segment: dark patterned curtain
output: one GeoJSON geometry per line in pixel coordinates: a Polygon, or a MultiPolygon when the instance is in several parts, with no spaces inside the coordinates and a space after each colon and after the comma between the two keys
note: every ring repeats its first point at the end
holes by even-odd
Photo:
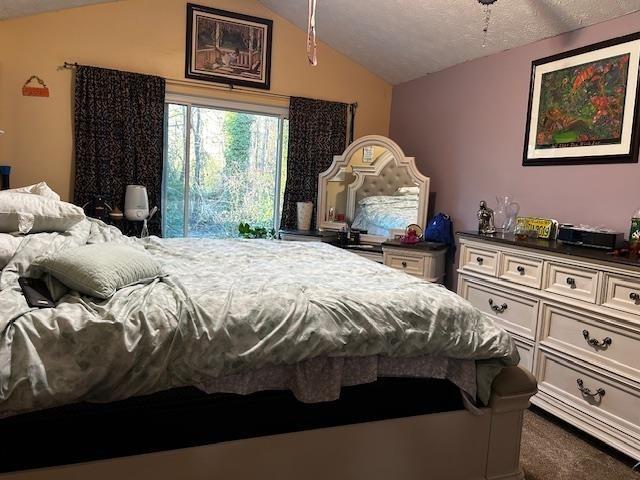
{"type": "Polygon", "coordinates": [[[281,228],[295,229],[297,225],[297,201],[313,201],[314,211],[312,219],[312,230],[315,226],[317,201],[317,183],[319,174],[329,168],[333,160],[333,156],[342,154],[346,147],[348,104],[294,97],[290,100],[289,126],[289,139],[287,165],[287,174],[281,223],[281,228]]]}
{"type": "Polygon", "coordinates": [[[74,202],[81,206],[93,199],[94,195],[104,195],[123,211],[125,191],[128,184],[139,184],[147,187],[150,207],[158,206],[159,210],[149,225],[150,234],[161,235],[160,209],[163,167],[163,134],[165,87],[165,80],[159,77],[78,65],[75,78],[75,175],[74,202]]]}

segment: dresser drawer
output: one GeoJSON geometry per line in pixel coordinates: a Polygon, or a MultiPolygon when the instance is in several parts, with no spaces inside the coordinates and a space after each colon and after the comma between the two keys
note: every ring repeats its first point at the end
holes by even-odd
{"type": "Polygon", "coordinates": [[[412,256],[393,253],[385,254],[385,265],[389,266],[396,269],[404,271],[406,273],[416,276],[423,277],[424,273],[425,261],[424,257],[412,256]]]}
{"type": "Polygon", "coordinates": [[[635,314],[640,314],[640,279],[621,275],[606,273],[604,276],[605,292],[603,305],[612,308],[635,314]]]}
{"type": "Polygon", "coordinates": [[[538,301],[534,299],[507,291],[497,291],[494,287],[470,281],[466,278],[461,278],[460,295],[480,310],[490,315],[498,324],[511,333],[533,340],[535,332],[538,309],[538,301]]]}
{"type": "Polygon", "coordinates": [[[568,353],[588,361],[600,364],[605,368],[614,369],[625,375],[635,378],[640,378],[640,331],[629,330],[609,323],[605,319],[576,310],[572,310],[544,302],[541,306],[541,323],[539,340],[542,344],[568,353]]]}
{"type": "Polygon", "coordinates": [[[533,373],[533,352],[534,350],[532,345],[516,337],[513,337],[520,357],[519,367],[520,366],[524,368],[533,373]]]}
{"type": "Polygon", "coordinates": [[[496,276],[497,272],[498,256],[498,252],[492,250],[470,245],[463,245],[460,262],[461,267],[467,270],[474,271],[492,276],[496,276]]]}
{"type": "Polygon", "coordinates": [[[539,367],[538,376],[539,390],[556,398],[576,408],[581,412],[633,435],[637,438],[640,431],[640,389],[634,384],[618,381],[613,378],[596,372],[540,349],[539,354],[539,367]]]}
{"type": "Polygon", "coordinates": [[[541,288],[543,273],[543,261],[534,258],[508,253],[502,253],[501,258],[500,278],[518,284],[533,287],[538,289],[541,288]]]}
{"type": "Polygon", "coordinates": [[[547,263],[547,272],[545,286],[545,290],[551,292],[570,297],[594,303],[596,302],[598,286],[598,271],[554,262],[547,263]]]}

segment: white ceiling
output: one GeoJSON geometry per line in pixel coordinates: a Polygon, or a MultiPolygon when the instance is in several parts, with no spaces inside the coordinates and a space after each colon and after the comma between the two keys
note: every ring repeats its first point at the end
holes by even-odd
{"type": "MultiPolygon", "coordinates": [[[[614,18],[640,9],[640,0],[499,0],[493,5],[486,49],[482,47],[482,34],[484,15],[483,7],[475,0],[317,0],[317,37],[393,84],[402,83],[465,61],[484,56],[614,18]]],[[[258,0],[264,5],[306,31],[308,2],[304,0],[258,0]]]]}
{"type": "MultiPolygon", "coordinates": [[[[499,0],[493,4],[487,46],[482,48],[484,9],[476,0],[317,0],[317,30],[319,38],[392,84],[398,84],[456,64],[617,17],[640,9],[640,0],[499,0]]],[[[119,0],[0,0],[0,20],[48,11],[119,0]]],[[[264,5],[306,31],[308,2],[304,0],[258,0],[264,5]]]]}
{"type": "Polygon", "coordinates": [[[39,13],[99,3],[105,3],[119,0],[0,0],[0,20],[17,17],[31,15],[39,13]]]}

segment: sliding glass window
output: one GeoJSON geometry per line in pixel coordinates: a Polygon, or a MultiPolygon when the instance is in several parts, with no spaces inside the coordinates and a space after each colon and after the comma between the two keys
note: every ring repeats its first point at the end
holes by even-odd
{"type": "Polygon", "coordinates": [[[278,227],[285,179],[288,130],[287,109],[200,99],[189,97],[168,97],[166,105],[164,186],[163,203],[163,233],[165,237],[233,237],[238,235],[238,224],[244,223],[269,229],[278,227]]]}

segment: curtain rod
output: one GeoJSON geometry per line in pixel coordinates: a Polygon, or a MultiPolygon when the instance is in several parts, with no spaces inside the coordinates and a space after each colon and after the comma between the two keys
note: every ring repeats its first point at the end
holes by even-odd
{"type": "MultiPolygon", "coordinates": [[[[265,96],[283,99],[290,100],[291,96],[276,93],[259,91],[247,88],[240,87],[236,87],[232,85],[220,84],[209,82],[204,82],[192,80],[165,78],[166,82],[176,85],[188,86],[192,87],[212,89],[234,93],[240,93],[259,96],[265,96]]],[[[60,68],[67,69],[74,69],[81,65],[77,63],[65,62],[60,68]]],[[[358,102],[353,102],[348,104],[354,111],[358,106],[358,102]]]]}

